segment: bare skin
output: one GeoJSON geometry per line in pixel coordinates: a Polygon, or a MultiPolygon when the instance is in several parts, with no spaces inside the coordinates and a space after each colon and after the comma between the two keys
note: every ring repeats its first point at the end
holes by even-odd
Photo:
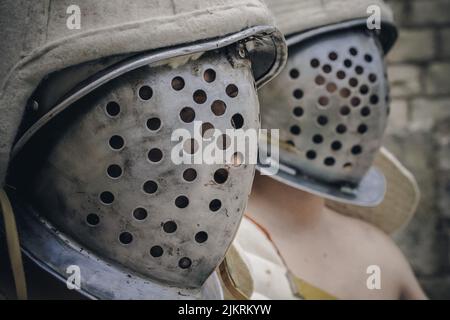
{"type": "Polygon", "coordinates": [[[287,186],[269,177],[257,174],[247,210],[249,216],[268,231],[273,241],[290,270],[297,276],[340,299],[427,299],[413,273],[412,269],[399,249],[387,235],[365,222],[339,214],[327,208],[322,198],[287,186]],[[368,278],[367,267],[375,264],[381,268],[381,290],[368,290],[366,283],[368,278]]]}

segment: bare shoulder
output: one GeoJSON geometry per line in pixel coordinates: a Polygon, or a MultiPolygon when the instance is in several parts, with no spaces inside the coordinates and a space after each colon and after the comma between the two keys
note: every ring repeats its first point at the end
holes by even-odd
{"type": "Polygon", "coordinates": [[[362,220],[343,215],[330,210],[331,212],[333,223],[337,224],[341,230],[345,230],[347,240],[353,242],[353,246],[357,245],[363,248],[372,259],[382,262],[389,263],[389,265],[393,267],[399,264],[403,264],[405,259],[402,253],[390,236],[374,226],[362,220]]]}
{"type": "Polygon", "coordinates": [[[372,225],[359,219],[348,217],[330,210],[330,220],[338,229],[343,231],[340,237],[344,236],[346,244],[352,248],[357,254],[353,256],[358,256],[359,264],[379,266],[383,273],[384,277],[388,279],[394,286],[398,288],[400,295],[406,298],[417,299],[426,298],[422,290],[419,285],[409,264],[402,252],[390,236],[372,225]]]}

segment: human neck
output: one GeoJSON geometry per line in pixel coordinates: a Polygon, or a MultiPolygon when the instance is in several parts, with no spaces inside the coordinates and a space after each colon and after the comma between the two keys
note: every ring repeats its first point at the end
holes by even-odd
{"type": "Polygon", "coordinates": [[[297,232],[303,229],[311,230],[321,222],[324,212],[324,200],[318,196],[290,187],[275,180],[270,177],[257,174],[254,183],[247,210],[247,215],[265,228],[268,229],[269,233],[276,232],[289,232],[289,230],[297,232]]]}

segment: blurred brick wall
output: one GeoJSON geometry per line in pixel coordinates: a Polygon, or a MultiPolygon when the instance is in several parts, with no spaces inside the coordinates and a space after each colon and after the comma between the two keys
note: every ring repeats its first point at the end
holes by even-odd
{"type": "Polygon", "coordinates": [[[422,192],[422,199],[417,213],[407,228],[395,235],[396,240],[410,261],[422,285],[429,296],[435,299],[450,299],[450,113],[450,0],[388,0],[394,11],[396,20],[400,28],[400,34],[398,42],[388,57],[389,66],[388,73],[391,84],[392,103],[391,114],[385,145],[415,174],[422,192]]]}

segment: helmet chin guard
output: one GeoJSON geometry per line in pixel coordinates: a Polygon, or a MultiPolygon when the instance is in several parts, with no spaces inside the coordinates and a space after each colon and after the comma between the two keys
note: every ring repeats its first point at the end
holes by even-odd
{"type": "Polygon", "coordinates": [[[277,78],[261,90],[260,97],[263,128],[280,128],[280,171],[275,178],[295,187],[330,199],[363,206],[376,206],[382,201],[385,191],[385,183],[383,175],[376,169],[371,167],[375,156],[381,145],[389,112],[389,91],[383,58],[383,51],[375,35],[359,30],[350,29],[315,35],[298,43],[290,43],[288,65],[277,78]]]}

